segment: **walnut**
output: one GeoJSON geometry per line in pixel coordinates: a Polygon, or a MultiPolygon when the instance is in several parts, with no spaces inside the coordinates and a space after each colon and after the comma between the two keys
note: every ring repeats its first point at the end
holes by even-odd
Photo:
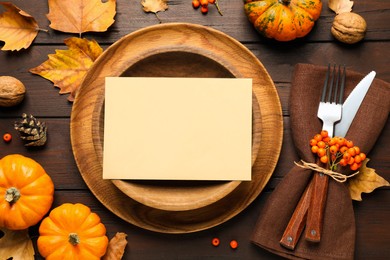
{"type": "Polygon", "coordinates": [[[0,106],[5,107],[9,107],[14,106],[20,103],[21,103],[24,98],[26,92],[25,87],[22,82],[15,78],[10,76],[0,76],[0,106]]]}
{"type": "Polygon", "coordinates": [[[355,13],[351,12],[344,12],[346,13],[341,13],[336,16],[334,20],[332,25],[331,32],[334,37],[340,41],[344,43],[351,44],[358,42],[364,38],[367,26],[366,22],[363,17],[355,13]]]}

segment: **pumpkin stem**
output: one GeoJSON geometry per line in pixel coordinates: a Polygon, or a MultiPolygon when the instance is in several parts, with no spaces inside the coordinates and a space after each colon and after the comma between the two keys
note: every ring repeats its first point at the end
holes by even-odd
{"type": "Polygon", "coordinates": [[[68,240],[71,244],[75,246],[79,244],[80,243],[80,239],[78,235],[76,234],[78,233],[71,233],[69,234],[69,238],[68,240]]]}
{"type": "Polygon", "coordinates": [[[16,201],[18,201],[21,195],[19,190],[17,188],[13,187],[6,189],[5,198],[5,200],[11,204],[16,203],[16,201]]]}

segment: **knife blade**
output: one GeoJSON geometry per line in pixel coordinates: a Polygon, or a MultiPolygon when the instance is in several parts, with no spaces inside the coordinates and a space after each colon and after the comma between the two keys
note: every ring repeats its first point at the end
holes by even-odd
{"type": "Polygon", "coordinates": [[[337,136],[345,137],[354,118],[359,109],[359,108],[375,77],[376,73],[375,71],[371,71],[370,73],[363,78],[353,90],[342,105],[342,116],[339,122],[335,124],[334,135],[337,136]]]}
{"type": "MultiPolygon", "coordinates": [[[[342,111],[342,115],[341,119],[335,126],[335,130],[334,135],[344,137],[346,134],[353,120],[356,115],[363,100],[370,87],[372,82],[376,75],[375,71],[372,71],[361,80],[352,91],[343,104],[342,111]]],[[[299,203],[294,212],[290,220],[280,241],[281,245],[293,251],[298,241],[300,236],[305,225],[303,222],[305,222],[307,218],[308,209],[311,203],[299,203]]],[[[309,186],[302,196],[301,201],[308,200],[314,186],[314,177],[310,182],[309,186]]]]}

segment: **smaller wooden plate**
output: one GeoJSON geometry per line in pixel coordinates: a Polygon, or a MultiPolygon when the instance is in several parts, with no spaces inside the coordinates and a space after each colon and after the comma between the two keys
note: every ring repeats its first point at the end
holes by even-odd
{"type": "MultiPolygon", "coordinates": [[[[162,210],[175,211],[191,210],[203,207],[211,204],[221,199],[234,190],[241,182],[239,181],[164,181],[146,180],[142,181],[126,180],[112,180],[113,184],[129,197],[147,206],[162,210]]],[[[146,77],[150,76],[157,77],[177,76],[178,74],[182,77],[220,77],[232,77],[229,71],[214,61],[204,56],[200,53],[186,52],[188,46],[184,45],[182,51],[166,52],[162,49],[156,54],[151,53],[149,57],[144,57],[128,69],[120,76],[142,77],[146,77]]],[[[103,160],[104,126],[104,93],[98,97],[95,108],[93,112],[92,131],[94,137],[94,145],[101,165],[103,160]]],[[[252,166],[256,159],[259,147],[261,135],[261,118],[259,105],[255,95],[253,95],[252,106],[252,166]]],[[[132,57],[138,53],[131,53],[132,57]]],[[[130,128],[127,134],[131,134],[130,128]]],[[[146,48],[151,47],[146,44],[146,48]]]]}

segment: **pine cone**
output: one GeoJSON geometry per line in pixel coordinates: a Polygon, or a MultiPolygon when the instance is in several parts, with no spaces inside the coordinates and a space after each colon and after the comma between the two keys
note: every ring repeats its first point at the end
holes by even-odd
{"type": "Polygon", "coordinates": [[[22,121],[18,122],[15,122],[14,127],[19,133],[20,134],[20,138],[26,142],[25,146],[43,146],[46,142],[47,138],[46,133],[47,135],[47,128],[44,122],[42,123],[35,118],[32,115],[28,116],[24,112],[22,115],[22,121]]]}

